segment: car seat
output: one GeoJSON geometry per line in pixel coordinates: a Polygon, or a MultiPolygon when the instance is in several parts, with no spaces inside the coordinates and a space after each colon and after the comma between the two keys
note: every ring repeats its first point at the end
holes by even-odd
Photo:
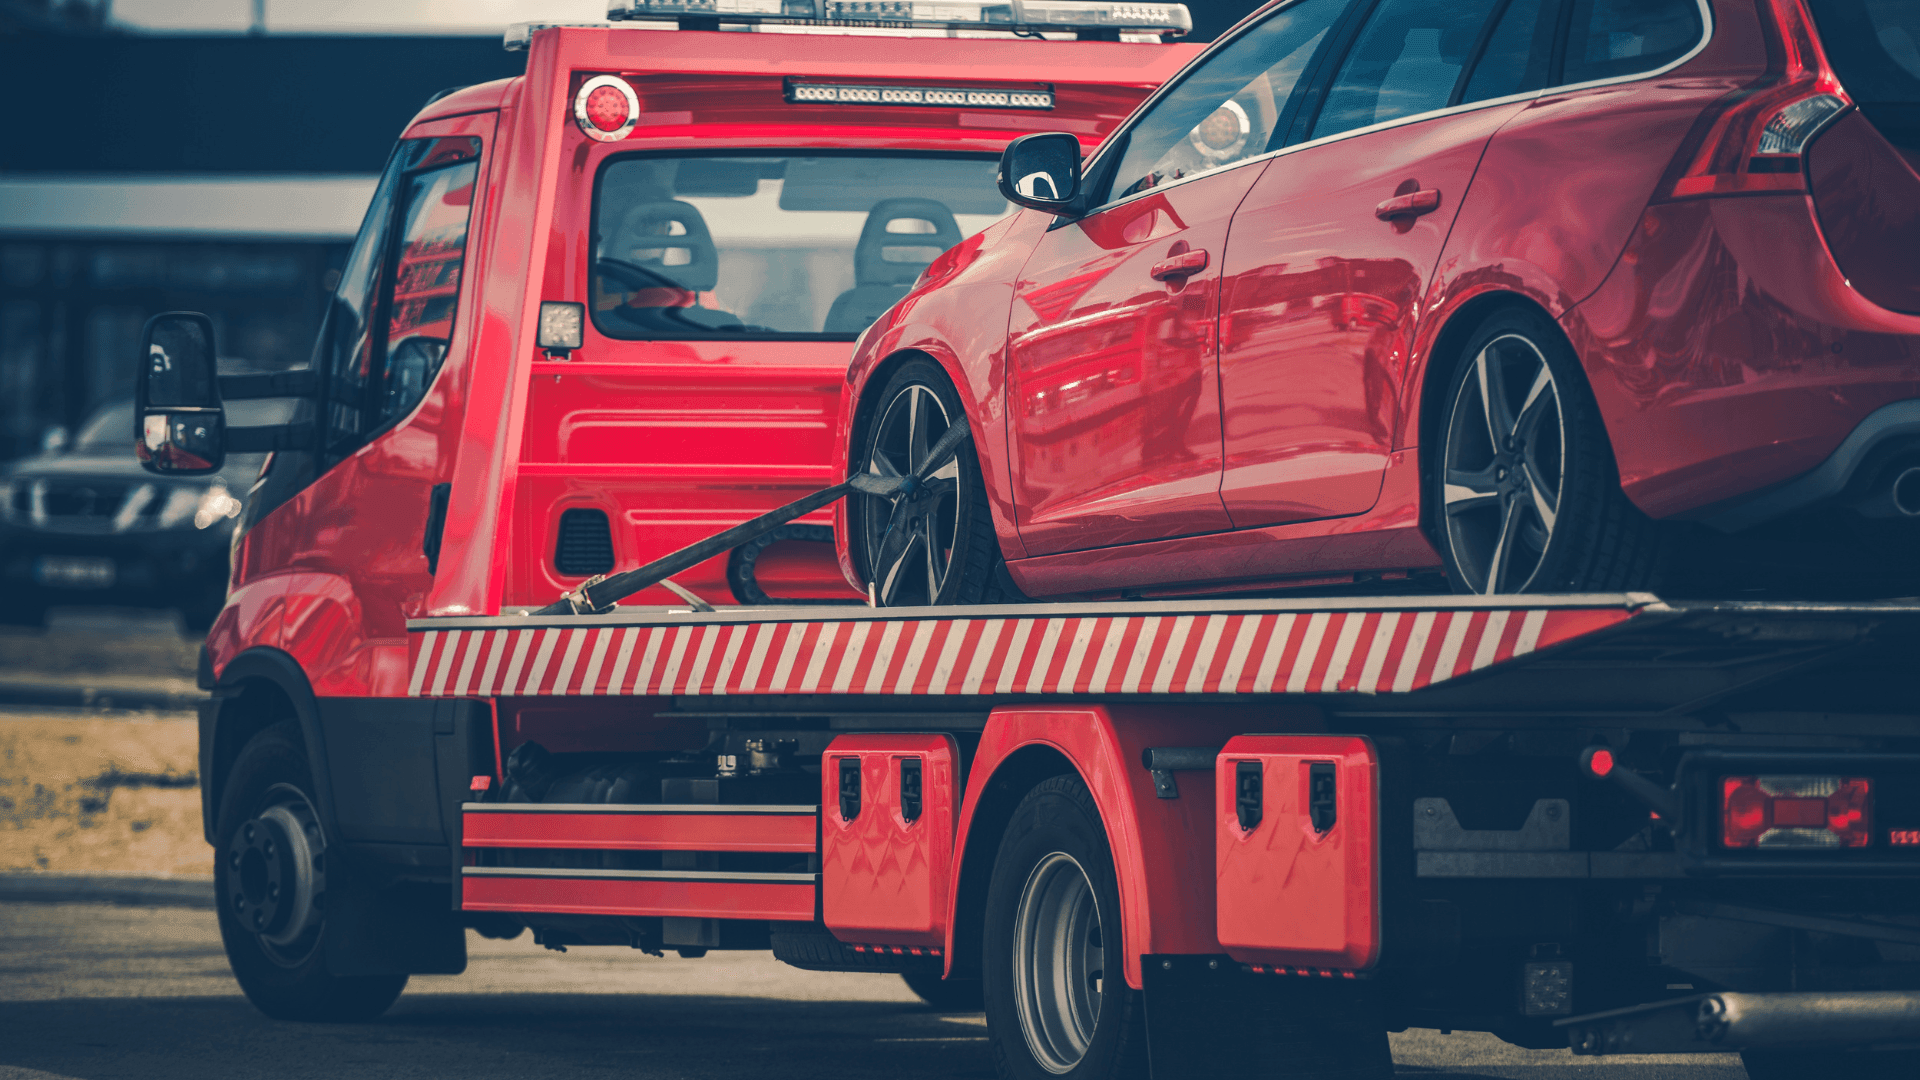
{"type": "Polygon", "coordinates": [[[886,258],[889,249],[922,248],[943,252],[962,241],[960,230],[951,209],[939,201],[922,198],[893,198],[877,202],[869,213],[854,251],[855,286],[835,298],[822,329],[829,333],[857,333],[869,325],[907,293],[913,283],[936,255],[897,261],[886,258]],[[888,225],[896,221],[923,221],[934,227],[931,233],[888,232],[888,225]]]}
{"type": "Polygon", "coordinates": [[[642,335],[668,335],[684,331],[740,330],[743,322],[731,313],[697,306],[697,294],[715,289],[719,279],[719,251],[699,210],[685,201],[672,200],[641,203],[625,211],[594,272],[603,279],[602,291],[629,293],[631,299],[607,313],[642,335]],[[668,263],[670,253],[686,252],[686,262],[668,263]],[[647,257],[635,257],[634,252],[650,252],[647,257]]]}

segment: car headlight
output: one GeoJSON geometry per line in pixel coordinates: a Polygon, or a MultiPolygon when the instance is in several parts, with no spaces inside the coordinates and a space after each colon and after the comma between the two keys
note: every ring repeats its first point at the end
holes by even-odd
{"type": "Polygon", "coordinates": [[[0,480],[0,520],[9,519],[13,516],[13,503],[15,488],[14,481],[10,480],[0,480]]]}
{"type": "Polygon", "coordinates": [[[238,517],[243,507],[242,501],[232,495],[224,484],[216,481],[205,490],[199,498],[193,517],[195,528],[203,530],[224,519],[238,517]]]}

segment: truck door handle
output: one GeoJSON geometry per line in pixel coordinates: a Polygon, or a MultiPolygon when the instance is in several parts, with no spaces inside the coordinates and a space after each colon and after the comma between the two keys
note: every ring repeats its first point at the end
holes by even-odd
{"type": "Polygon", "coordinates": [[[1407,194],[1399,195],[1381,202],[1375,208],[1375,216],[1382,220],[1408,219],[1437,210],[1441,202],[1441,192],[1437,189],[1422,189],[1407,194]]]}
{"type": "Polygon", "coordinates": [[[1150,270],[1151,278],[1160,281],[1182,281],[1186,278],[1205,270],[1209,262],[1208,252],[1202,248],[1176,254],[1153,264],[1150,270]]]}

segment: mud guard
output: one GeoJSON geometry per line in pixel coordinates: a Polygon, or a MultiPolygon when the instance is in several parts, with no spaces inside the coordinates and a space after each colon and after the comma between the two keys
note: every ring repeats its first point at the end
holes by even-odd
{"type": "Polygon", "coordinates": [[[1142,959],[1149,1058],[1152,1080],[1213,1080],[1220,1076],[1286,1075],[1291,1080],[1388,1080],[1394,1073],[1380,1005],[1372,984],[1364,980],[1254,974],[1221,953],[1217,955],[1148,955],[1142,959]]]}

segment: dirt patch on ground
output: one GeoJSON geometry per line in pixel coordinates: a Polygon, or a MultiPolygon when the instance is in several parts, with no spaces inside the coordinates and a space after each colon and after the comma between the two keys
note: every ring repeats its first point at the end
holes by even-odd
{"type": "Polygon", "coordinates": [[[212,854],[202,835],[197,772],[197,726],[193,717],[174,714],[116,717],[22,713],[0,713],[0,872],[40,872],[76,874],[212,875],[212,854]]]}

